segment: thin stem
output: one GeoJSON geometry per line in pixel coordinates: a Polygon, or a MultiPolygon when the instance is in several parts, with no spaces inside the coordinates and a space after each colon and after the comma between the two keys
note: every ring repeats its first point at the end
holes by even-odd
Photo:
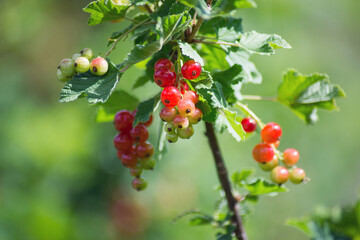
{"type": "Polygon", "coordinates": [[[200,28],[202,24],[204,21],[204,19],[203,18],[199,18],[197,22],[194,26],[191,33],[190,34],[187,39],[187,42],[191,42],[189,43],[193,42],[193,39],[200,28]]]}
{"type": "Polygon", "coordinates": [[[210,44],[223,45],[227,45],[236,47],[240,47],[239,45],[234,43],[230,43],[219,41],[205,41],[197,39],[195,39],[191,42],[198,43],[210,44]]]}
{"type": "Polygon", "coordinates": [[[132,22],[136,24],[140,22],[138,21],[137,21],[131,18],[124,16],[123,18],[132,22]]]}
{"type": "Polygon", "coordinates": [[[113,44],[111,48],[109,50],[104,56],[105,57],[107,57],[115,48],[117,44],[121,39],[134,30],[145,22],[149,20],[150,19],[146,19],[141,22],[135,25],[131,28],[116,39],[115,39],[113,44]]]}
{"type": "Polygon", "coordinates": [[[277,101],[277,98],[275,97],[267,97],[255,95],[242,95],[242,98],[246,100],[258,100],[273,101],[277,101]]]}
{"type": "Polygon", "coordinates": [[[264,127],[264,124],[256,114],[252,111],[245,105],[239,102],[238,102],[234,105],[239,108],[247,114],[249,115],[257,122],[261,129],[264,127]]]}
{"type": "Polygon", "coordinates": [[[214,130],[213,125],[210,123],[206,122],[206,135],[208,138],[210,147],[212,151],[215,162],[218,177],[225,194],[228,205],[230,211],[234,213],[232,219],[232,223],[236,226],[235,233],[238,240],[248,240],[245,232],[240,214],[240,207],[238,203],[235,199],[232,193],[231,186],[228,176],[227,170],[223,159],[214,130]]]}

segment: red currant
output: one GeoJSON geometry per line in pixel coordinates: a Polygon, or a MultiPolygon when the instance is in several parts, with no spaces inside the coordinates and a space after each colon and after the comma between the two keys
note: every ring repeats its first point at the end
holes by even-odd
{"type": "Polygon", "coordinates": [[[141,178],[135,178],[132,182],[132,186],[135,190],[139,191],[144,190],[147,186],[147,181],[145,179],[141,178]]]}
{"type": "Polygon", "coordinates": [[[155,63],[154,68],[155,71],[163,67],[170,69],[174,68],[173,67],[173,64],[169,59],[163,58],[161,59],[160,59],[155,63]]]}
{"type": "Polygon", "coordinates": [[[131,137],[127,134],[119,134],[115,136],[114,141],[114,145],[117,150],[122,152],[126,153],[130,151],[132,147],[132,141],[131,137]]]}
{"type": "Polygon", "coordinates": [[[296,149],[290,148],[288,149],[287,149],[283,152],[283,156],[284,164],[287,166],[292,166],[296,164],[300,158],[299,153],[296,149]]]}
{"type": "Polygon", "coordinates": [[[177,106],[179,114],[184,116],[188,116],[192,114],[195,110],[195,104],[189,99],[182,99],[178,102],[177,106]]]}
{"type": "Polygon", "coordinates": [[[138,178],[141,176],[143,169],[141,167],[137,166],[134,168],[130,168],[130,175],[131,175],[138,178]]]}
{"type": "Polygon", "coordinates": [[[173,123],[175,127],[180,129],[183,128],[187,128],[189,125],[189,121],[187,117],[180,115],[176,115],[173,120],[173,123]]]}
{"type": "Polygon", "coordinates": [[[158,69],[157,69],[154,74],[154,80],[157,85],[163,88],[166,87],[170,86],[174,86],[176,81],[176,73],[173,71],[165,67],[163,67],[158,69]]]}
{"type": "Polygon", "coordinates": [[[143,143],[139,143],[136,147],[136,152],[138,157],[142,159],[146,158],[150,158],[153,154],[154,153],[154,149],[152,145],[148,142],[141,142],[143,143]]]}
{"type": "MultiPolygon", "coordinates": [[[[187,91],[189,90],[189,86],[188,85],[185,81],[181,80],[180,83],[180,90],[181,94],[183,94],[187,91]]],[[[179,86],[177,82],[175,86],[177,88],[179,88],[179,86]]]]}
{"type": "Polygon", "coordinates": [[[194,133],[194,129],[193,129],[192,125],[190,125],[186,128],[184,128],[178,129],[177,133],[178,137],[179,137],[183,139],[188,139],[192,137],[194,133]]]}
{"type": "Polygon", "coordinates": [[[136,151],[131,151],[128,153],[123,153],[122,155],[122,159],[121,159],[124,166],[130,168],[135,168],[137,164],[138,160],[137,156],[135,152],[136,151]]]}
{"type": "Polygon", "coordinates": [[[132,138],[135,142],[143,142],[147,140],[149,136],[149,134],[147,128],[143,124],[139,124],[129,132],[132,138]]]}
{"type": "Polygon", "coordinates": [[[153,120],[153,115],[150,115],[150,117],[148,121],[144,123],[143,124],[148,127],[152,124],[153,120]]]}
{"type": "Polygon", "coordinates": [[[288,180],[289,176],[289,172],[288,171],[285,167],[279,166],[278,166],[274,168],[271,173],[271,179],[276,183],[280,185],[284,183],[288,180]]]}
{"type": "Polygon", "coordinates": [[[306,174],[304,170],[300,168],[295,168],[291,170],[290,175],[290,181],[295,184],[300,184],[305,178],[306,174]]]}
{"type": "Polygon", "coordinates": [[[255,146],[252,153],[253,157],[257,162],[262,163],[270,162],[274,158],[275,154],[274,148],[269,144],[264,143],[260,143],[255,146]]]}
{"type": "Polygon", "coordinates": [[[241,123],[243,128],[245,132],[249,133],[255,131],[257,126],[256,122],[253,118],[249,117],[245,118],[241,121],[241,123]]]}
{"type": "Polygon", "coordinates": [[[160,115],[159,113],[161,119],[166,122],[172,122],[173,118],[177,115],[178,112],[177,112],[176,108],[172,107],[165,107],[160,111],[160,115]]]}
{"type": "Polygon", "coordinates": [[[261,132],[261,137],[264,142],[269,143],[274,143],[279,140],[282,134],[282,130],[280,126],[278,124],[274,123],[269,123],[265,125],[261,132]]]}
{"type": "Polygon", "coordinates": [[[176,87],[170,86],[164,88],[161,94],[161,100],[164,105],[168,107],[174,107],[177,105],[181,98],[181,95],[179,91],[176,87]]]}
{"type": "Polygon", "coordinates": [[[271,161],[264,163],[259,163],[260,168],[264,171],[270,171],[277,166],[278,166],[278,160],[276,156],[276,154],[273,159],[271,161]]]}
{"type": "Polygon", "coordinates": [[[188,117],[189,123],[192,124],[196,124],[200,122],[203,116],[203,114],[201,110],[197,108],[195,108],[195,109],[188,117]]]}
{"type": "Polygon", "coordinates": [[[183,94],[183,99],[189,99],[195,104],[199,102],[199,97],[196,92],[191,90],[192,91],[187,91],[184,93],[183,94]]]}
{"type": "Polygon", "coordinates": [[[185,62],[181,69],[181,74],[182,72],[183,77],[189,80],[195,79],[200,76],[202,69],[201,70],[201,65],[193,60],[187,60],[189,61],[185,62]]]}
{"type": "Polygon", "coordinates": [[[166,123],[164,128],[167,133],[172,134],[176,134],[176,129],[173,123],[166,123]]]}
{"type": "Polygon", "coordinates": [[[177,142],[178,138],[178,135],[176,134],[166,134],[166,139],[169,143],[173,143],[177,142]]]}
{"type": "Polygon", "coordinates": [[[132,129],[132,125],[134,120],[134,116],[133,115],[130,111],[125,110],[121,110],[123,111],[120,111],[116,114],[114,119],[114,123],[116,130],[120,132],[127,133],[132,129]]]}
{"type": "Polygon", "coordinates": [[[150,158],[151,159],[147,158],[149,159],[141,159],[140,162],[141,167],[146,170],[153,170],[154,168],[156,163],[155,160],[150,158]]]}

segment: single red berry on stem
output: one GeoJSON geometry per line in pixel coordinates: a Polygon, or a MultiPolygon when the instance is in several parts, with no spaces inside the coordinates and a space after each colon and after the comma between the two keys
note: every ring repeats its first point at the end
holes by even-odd
{"type": "Polygon", "coordinates": [[[187,128],[189,125],[189,121],[187,117],[180,115],[176,115],[173,120],[173,123],[175,127],[180,129],[183,128],[187,128]]]}
{"type": "Polygon", "coordinates": [[[299,152],[295,149],[291,148],[287,148],[283,153],[283,157],[284,163],[286,166],[291,166],[295,165],[298,161],[300,157],[299,152]]]}
{"type": "Polygon", "coordinates": [[[122,152],[125,153],[129,152],[131,150],[133,142],[132,141],[131,137],[127,134],[119,134],[115,136],[114,141],[114,145],[117,150],[122,152]]]}
{"type": "Polygon", "coordinates": [[[187,92],[183,93],[183,99],[189,99],[195,104],[199,102],[199,98],[198,94],[194,91],[190,90],[191,91],[185,91],[187,92]]]}
{"type": "Polygon", "coordinates": [[[154,149],[152,145],[148,142],[142,142],[136,146],[136,152],[138,157],[142,159],[146,158],[150,158],[153,154],[154,153],[154,149]]]}
{"type": "Polygon", "coordinates": [[[130,131],[130,135],[135,142],[143,142],[147,140],[149,136],[148,130],[147,130],[146,126],[142,124],[138,124],[137,126],[130,131]]]}
{"type": "Polygon", "coordinates": [[[274,148],[269,144],[264,143],[260,143],[255,146],[252,153],[254,160],[255,160],[260,163],[265,163],[269,162],[274,159],[275,153],[274,148]]]}
{"type": "Polygon", "coordinates": [[[155,71],[163,67],[170,69],[174,68],[173,67],[173,64],[169,59],[163,58],[161,59],[160,59],[155,63],[154,68],[155,71]]]}
{"type": "Polygon", "coordinates": [[[272,122],[265,125],[261,132],[261,136],[262,140],[266,143],[274,143],[279,140],[282,134],[282,130],[280,126],[277,124],[272,122]]]}
{"type": "Polygon", "coordinates": [[[244,130],[244,131],[248,133],[253,132],[255,131],[257,126],[256,122],[253,118],[249,117],[245,118],[241,121],[242,126],[244,130]]]}
{"type": "Polygon", "coordinates": [[[174,118],[177,114],[178,113],[176,109],[177,108],[171,107],[167,107],[165,106],[160,112],[159,114],[161,119],[166,122],[172,122],[174,118]]]}
{"type": "Polygon", "coordinates": [[[199,77],[201,73],[202,70],[201,65],[193,60],[187,60],[189,61],[185,62],[181,69],[181,74],[182,72],[183,77],[189,80],[195,79],[199,77]]]}
{"type": "Polygon", "coordinates": [[[271,179],[276,183],[280,185],[284,183],[288,180],[289,176],[289,172],[288,171],[285,167],[279,166],[278,166],[274,168],[271,173],[271,179]]]}
{"type": "Polygon", "coordinates": [[[170,86],[165,88],[164,88],[161,94],[161,100],[163,104],[167,107],[174,107],[177,105],[181,98],[181,95],[179,91],[176,87],[170,86]]]}
{"type": "Polygon", "coordinates": [[[121,158],[122,164],[126,167],[131,168],[135,168],[137,164],[138,160],[138,158],[135,152],[136,151],[131,151],[128,153],[123,153],[122,156],[122,160],[121,158]]]}
{"type": "Polygon", "coordinates": [[[188,116],[192,114],[195,110],[195,104],[189,99],[182,99],[178,102],[177,106],[179,114],[184,116],[188,116]]]}
{"type": "Polygon", "coordinates": [[[134,116],[133,115],[130,111],[126,110],[121,110],[123,111],[120,111],[115,115],[114,122],[115,127],[117,131],[124,133],[128,133],[132,129],[132,125],[134,120],[134,116]]]}
{"type": "Polygon", "coordinates": [[[154,74],[154,80],[157,85],[163,88],[170,86],[174,86],[176,81],[176,73],[170,69],[166,68],[167,67],[163,67],[158,69],[157,69],[154,74]]]}

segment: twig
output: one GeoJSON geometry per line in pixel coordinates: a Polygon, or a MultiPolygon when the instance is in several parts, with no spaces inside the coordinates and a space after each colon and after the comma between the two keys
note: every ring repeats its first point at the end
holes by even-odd
{"type": "Polygon", "coordinates": [[[256,114],[252,111],[245,105],[239,102],[238,102],[234,105],[239,108],[247,114],[249,115],[257,122],[261,129],[264,127],[264,124],[256,114]]]}
{"type": "Polygon", "coordinates": [[[147,5],[144,5],[144,8],[149,12],[147,13],[151,13],[149,14],[153,13],[152,9],[148,6],[150,5],[145,4],[147,5]]]}
{"type": "Polygon", "coordinates": [[[227,45],[236,47],[240,47],[239,45],[234,43],[230,43],[219,41],[205,41],[197,39],[195,39],[191,42],[197,43],[212,44],[223,45],[227,45]]]}
{"type": "Polygon", "coordinates": [[[273,101],[277,101],[277,98],[275,97],[267,97],[255,95],[242,95],[242,98],[246,100],[258,100],[273,101]]]}
{"type": "Polygon", "coordinates": [[[218,177],[225,194],[228,205],[230,211],[234,213],[232,220],[233,224],[236,225],[235,234],[238,240],[248,240],[245,232],[240,214],[239,206],[232,193],[231,187],[225,163],[222,157],[213,126],[211,123],[206,122],[206,135],[208,138],[210,147],[212,151],[215,162],[218,177]]]}
{"type": "Polygon", "coordinates": [[[191,33],[190,34],[187,39],[187,43],[188,41],[189,43],[193,42],[193,39],[200,28],[202,24],[204,21],[204,19],[203,18],[199,18],[197,22],[194,26],[191,33]]]}

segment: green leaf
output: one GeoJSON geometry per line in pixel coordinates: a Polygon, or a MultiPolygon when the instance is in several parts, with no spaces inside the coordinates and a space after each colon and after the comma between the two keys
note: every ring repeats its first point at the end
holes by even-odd
{"type": "Polygon", "coordinates": [[[278,101],[291,108],[301,119],[305,120],[309,124],[314,123],[318,120],[317,113],[317,109],[322,109],[330,111],[337,109],[335,102],[335,98],[340,97],[344,97],[346,96],[343,90],[337,85],[331,84],[328,75],[315,73],[310,75],[303,75],[294,70],[290,70],[283,75],[283,80],[278,89],[278,101]]]}
{"type": "Polygon", "coordinates": [[[312,230],[311,228],[309,219],[288,219],[286,223],[287,225],[292,226],[304,232],[304,233],[310,237],[313,236],[312,230]]]}
{"type": "Polygon", "coordinates": [[[144,85],[150,81],[152,80],[146,75],[142,75],[144,76],[140,76],[135,82],[133,86],[133,89],[135,89],[144,85]]]}
{"type": "Polygon", "coordinates": [[[179,46],[183,55],[187,56],[196,62],[200,63],[201,66],[204,66],[204,62],[200,55],[193,49],[191,45],[185,42],[178,41],[179,46]]]}
{"type": "Polygon", "coordinates": [[[213,79],[210,73],[211,72],[205,71],[207,70],[202,70],[202,71],[199,77],[191,80],[192,84],[197,89],[207,89],[211,88],[214,82],[213,83],[213,79]]]}
{"type": "Polygon", "coordinates": [[[198,14],[204,19],[209,19],[211,16],[211,12],[209,8],[204,0],[179,0],[179,2],[189,7],[194,8],[195,8],[198,14]]]}
{"type": "Polygon", "coordinates": [[[233,0],[234,4],[235,7],[238,8],[256,8],[257,6],[255,2],[256,1],[250,0],[233,0]]]}
{"type": "Polygon", "coordinates": [[[157,145],[156,147],[156,151],[154,155],[156,160],[159,161],[162,159],[167,152],[166,139],[166,134],[167,134],[165,130],[164,131],[165,122],[161,121],[160,124],[159,132],[158,137],[157,145]]]}
{"type": "Polygon", "coordinates": [[[249,176],[250,177],[254,172],[254,170],[252,169],[244,169],[239,172],[235,172],[232,176],[231,178],[233,183],[240,185],[244,184],[242,182],[247,180],[249,176]]]}
{"type": "Polygon", "coordinates": [[[100,123],[103,122],[112,122],[114,119],[116,113],[121,110],[125,109],[130,110],[134,110],[137,106],[139,104],[139,100],[135,97],[124,91],[120,90],[117,90],[112,93],[107,102],[102,104],[98,104],[99,107],[98,107],[96,115],[96,122],[100,123]]]}
{"type": "Polygon", "coordinates": [[[225,60],[226,54],[225,50],[219,46],[214,44],[210,45],[202,44],[201,46],[200,53],[203,58],[205,62],[206,68],[214,70],[219,69],[225,69],[229,67],[229,63],[225,60]]]}
{"type": "Polygon", "coordinates": [[[252,32],[245,33],[241,36],[240,41],[236,41],[235,43],[240,47],[248,51],[248,52],[263,55],[270,55],[275,53],[275,49],[282,48],[291,48],[291,46],[283,39],[279,36],[275,34],[264,34],[258,33],[254,31],[250,31],[252,32]]]}
{"type": "Polygon", "coordinates": [[[159,104],[160,100],[160,93],[158,93],[158,94],[151,98],[147,100],[140,102],[137,108],[137,110],[133,124],[133,126],[135,126],[140,122],[147,122],[149,119],[151,115],[156,109],[159,104]]]}
{"type": "Polygon", "coordinates": [[[102,76],[98,76],[94,75],[89,71],[85,73],[76,75],[68,82],[65,85],[61,91],[60,96],[59,102],[69,102],[75,100],[81,96],[85,95],[89,103],[102,103],[106,102],[111,94],[114,90],[119,80],[122,75],[114,64],[107,60],[109,64],[109,68],[107,73],[102,76]]]}
{"type": "Polygon", "coordinates": [[[287,189],[283,187],[273,183],[271,183],[266,180],[259,178],[252,182],[244,185],[251,195],[257,195],[272,194],[280,192],[284,192],[288,190],[287,189]]]}
{"type": "Polygon", "coordinates": [[[110,0],[99,0],[89,3],[83,10],[83,11],[91,14],[88,20],[88,24],[91,26],[96,25],[102,23],[106,21],[111,21],[120,19],[124,17],[126,13],[130,6],[126,5],[116,5],[110,0]]]}
{"type": "Polygon", "coordinates": [[[213,219],[212,218],[211,216],[203,215],[198,215],[193,217],[189,220],[188,224],[191,226],[195,226],[211,224],[213,219]]]}
{"type": "Polygon", "coordinates": [[[242,33],[243,29],[242,24],[242,20],[241,18],[237,18],[226,16],[220,16],[213,18],[208,21],[204,22],[200,29],[199,33],[201,36],[205,36],[215,38],[219,40],[230,42],[234,42],[239,39],[242,33]]]}
{"type": "Polygon", "coordinates": [[[220,109],[220,113],[216,122],[216,126],[217,130],[221,132],[223,127],[226,126],[226,127],[229,132],[238,142],[242,140],[245,140],[245,134],[246,136],[245,130],[244,132],[241,122],[236,121],[237,117],[237,114],[225,108],[220,109]]]}

